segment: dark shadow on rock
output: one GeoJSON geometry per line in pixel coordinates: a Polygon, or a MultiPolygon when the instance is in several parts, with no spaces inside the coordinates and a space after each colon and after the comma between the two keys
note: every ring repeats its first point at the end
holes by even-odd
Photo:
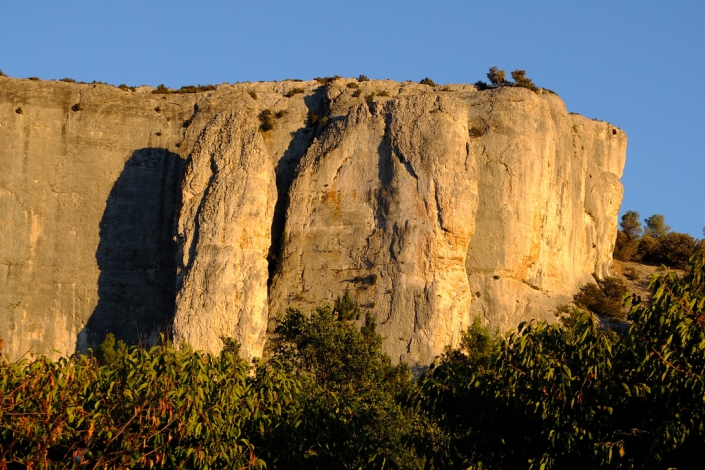
{"type": "Polygon", "coordinates": [[[161,332],[169,331],[172,324],[175,304],[176,250],[174,230],[179,201],[184,162],[180,156],[162,148],[146,148],[134,151],[111,190],[100,225],[100,239],[96,255],[97,262],[100,272],[98,283],[98,303],[93,313],[76,340],[76,350],[86,352],[87,348],[96,348],[109,332],[129,344],[151,345],[161,332]]]}
{"type": "MultiPolygon", "coordinates": [[[[308,150],[311,143],[321,130],[315,126],[307,126],[299,129],[292,134],[292,140],[275,167],[277,194],[277,201],[275,205],[271,228],[271,244],[268,257],[268,283],[270,287],[274,277],[281,267],[284,246],[283,242],[286,218],[286,212],[290,203],[289,191],[293,182],[296,178],[299,163],[308,150]]],[[[323,116],[330,114],[326,91],[326,87],[319,87],[313,94],[305,97],[304,102],[310,112],[323,116]]]]}

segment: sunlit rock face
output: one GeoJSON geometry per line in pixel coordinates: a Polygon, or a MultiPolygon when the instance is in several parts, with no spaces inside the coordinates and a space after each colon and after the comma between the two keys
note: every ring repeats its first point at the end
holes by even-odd
{"type": "Polygon", "coordinates": [[[493,329],[507,330],[531,318],[554,321],[555,306],[568,302],[582,283],[609,273],[622,189],[619,179],[625,162],[626,135],[614,126],[568,113],[563,102],[553,94],[508,87],[480,92],[472,85],[433,86],[385,81],[290,82],[223,85],[207,93],[156,95],[146,88],[131,92],[105,86],[20,80],[0,77],[0,203],[7,222],[0,228],[0,335],[11,358],[30,352],[58,355],[97,346],[109,331],[129,343],[151,344],[162,334],[214,354],[222,348],[222,337],[235,337],[247,356],[262,356],[268,332],[289,306],[307,310],[336,298],[346,291],[375,317],[392,359],[423,368],[448,345],[453,346],[476,315],[493,329]],[[270,110],[269,131],[262,128],[264,110],[270,110]]]}

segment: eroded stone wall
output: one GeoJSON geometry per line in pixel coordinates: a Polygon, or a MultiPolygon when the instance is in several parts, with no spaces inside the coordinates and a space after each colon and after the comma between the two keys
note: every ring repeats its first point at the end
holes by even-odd
{"type": "Polygon", "coordinates": [[[506,330],[531,317],[552,321],[555,305],[567,302],[582,283],[608,274],[622,194],[620,179],[626,152],[626,135],[614,126],[569,113],[558,96],[519,88],[479,91],[472,85],[451,85],[445,88],[409,83],[337,79],[326,85],[314,82],[247,83],[222,86],[207,93],[154,95],[148,87],[126,92],[109,86],[23,80],[0,77],[0,196],[4,224],[0,228],[0,326],[6,352],[15,358],[28,352],[62,354],[97,346],[108,331],[131,343],[155,341],[160,331],[208,352],[219,351],[221,335],[238,338],[246,355],[261,355],[266,333],[289,306],[306,309],[331,301],[346,291],[375,316],[392,359],[424,366],[447,345],[454,345],[476,314],[490,327],[506,330]],[[267,108],[273,112],[274,130],[262,131],[258,115],[267,108]]]}

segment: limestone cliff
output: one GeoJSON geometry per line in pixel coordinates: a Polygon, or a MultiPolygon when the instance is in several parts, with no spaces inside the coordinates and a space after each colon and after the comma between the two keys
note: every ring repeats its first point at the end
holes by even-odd
{"type": "Polygon", "coordinates": [[[214,353],[221,347],[220,336],[236,336],[247,355],[261,355],[267,329],[289,306],[307,309],[333,299],[346,290],[375,316],[393,359],[424,365],[447,345],[453,345],[476,314],[492,327],[506,330],[531,317],[553,321],[553,307],[568,300],[581,284],[609,273],[622,187],[619,181],[625,160],[626,135],[614,126],[568,113],[563,102],[553,94],[517,88],[478,91],[473,85],[452,85],[442,88],[410,83],[337,79],[325,84],[302,82],[224,84],[207,93],[155,95],[146,87],[131,93],[108,86],[22,80],[0,77],[0,204],[4,220],[0,228],[0,332],[12,358],[30,352],[65,353],[97,346],[108,331],[132,343],[153,341],[158,332],[173,333],[175,339],[214,353]],[[274,129],[262,131],[258,117],[265,109],[271,109],[274,129]]]}

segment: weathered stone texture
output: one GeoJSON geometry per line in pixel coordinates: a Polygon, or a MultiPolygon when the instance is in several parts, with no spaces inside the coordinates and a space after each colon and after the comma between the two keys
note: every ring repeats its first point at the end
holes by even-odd
{"type": "Polygon", "coordinates": [[[30,351],[64,353],[96,346],[109,330],[128,342],[152,341],[159,332],[172,330],[176,340],[213,353],[221,348],[220,336],[235,336],[246,355],[262,355],[266,332],[289,306],[306,309],[334,299],[346,290],[376,318],[392,358],[423,367],[447,345],[454,345],[476,314],[493,328],[505,330],[528,318],[554,321],[553,308],[568,301],[581,284],[609,273],[622,187],[619,181],[625,160],[626,135],[614,126],[568,113],[558,96],[511,87],[481,92],[471,85],[451,85],[447,89],[389,81],[367,81],[348,88],[349,80],[221,85],[215,91],[189,95],[153,95],[147,87],[130,93],[107,86],[40,82],[0,77],[0,210],[0,333],[12,358],[30,351]],[[278,113],[273,131],[260,131],[257,117],[264,108],[278,113]],[[304,93],[284,96],[296,86],[304,93]]]}
{"type": "Polygon", "coordinates": [[[271,241],[271,224],[276,198],[275,172],[258,128],[259,122],[252,108],[216,115],[198,139],[188,165],[182,189],[182,205],[178,224],[179,250],[179,266],[177,306],[174,322],[174,335],[177,343],[185,342],[197,349],[217,354],[222,347],[221,337],[235,337],[241,342],[245,356],[261,355],[264,344],[268,314],[267,289],[268,269],[267,256],[271,241]]]}

